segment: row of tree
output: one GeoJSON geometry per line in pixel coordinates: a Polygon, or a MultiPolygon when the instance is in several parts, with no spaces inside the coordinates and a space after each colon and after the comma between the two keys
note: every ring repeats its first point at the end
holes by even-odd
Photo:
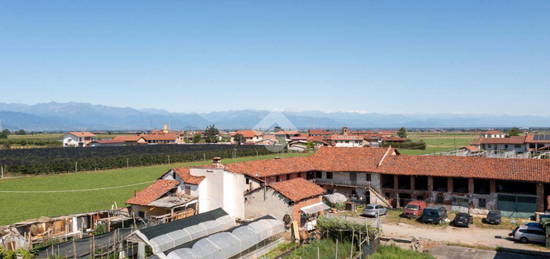
{"type": "Polygon", "coordinates": [[[0,150],[0,165],[5,172],[28,174],[71,172],[88,170],[120,168],[132,166],[142,166],[167,163],[195,161],[209,159],[216,156],[227,158],[257,155],[262,155],[270,153],[267,149],[261,146],[212,145],[159,145],[85,148],[43,148],[8,150],[0,150]]]}

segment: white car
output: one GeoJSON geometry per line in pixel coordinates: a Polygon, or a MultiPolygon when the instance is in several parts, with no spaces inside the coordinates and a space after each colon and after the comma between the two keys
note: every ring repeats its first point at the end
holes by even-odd
{"type": "Polygon", "coordinates": [[[368,204],[363,211],[363,215],[375,217],[378,215],[379,216],[388,214],[387,213],[387,209],[381,205],[372,204],[368,204]]]}
{"type": "Polygon", "coordinates": [[[542,243],[546,243],[545,231],[540,224],[535,222],[531,222],[517,227],[512,233],[508,234],[513,237],[514,240],[519,241],[525,243],[531,242],[542,243]]]}

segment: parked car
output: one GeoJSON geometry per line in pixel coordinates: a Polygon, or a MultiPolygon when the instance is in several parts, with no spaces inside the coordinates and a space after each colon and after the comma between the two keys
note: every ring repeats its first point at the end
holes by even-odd
{"type": "Polygon", "coordinates": [[[484,221],[485,223],[497,225],[501,223],[501,215],[500,211],[494,210],[490,210],[487,215],[484,219],[484,221]]]}
{"type": "Polygon", "coordinates": [[[531,222],[533,223],[528,223],[515,228],[512,233],[508,234],[515,240],[525,243],[531,242],[544,243],[546,242],[545,231],[541,225],[535,222],[531,222]]]}
{"type": "Polygon", "coordinates": [[[404,217],[415,218],[419,217],[427,206],[426,202],[417,200],[416,200],[409,202],[404,208],[403,214],[402,214],[404,217]]]}
{"type": "Polygon", "coordinates": [[[422,215],[419,219],[419,221],[424,223],[441,224],[447,217],[447,212],[445,208],[443,207],[429,207],[424,209],[422,215]]]}
{"type": "Polygon", "coordinates": [[[381,205],[373,204],[368,204],[363,211],[363,215],[375,217],[375,216],[379,215],[379,216],[388,214],[387,213],[387,209],[381,205]]]}
{"type": "Polygon", "coordinates": [[[468,225],[473,223],[473,218],[470,214],[466,213],[457,213],[455,217],[451,223],[453,226],[460,227],[468,227],[470,226],[468,225]]]}

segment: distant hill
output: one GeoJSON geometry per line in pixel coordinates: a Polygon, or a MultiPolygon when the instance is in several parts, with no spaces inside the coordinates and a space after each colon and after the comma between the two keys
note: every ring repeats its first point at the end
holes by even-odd
{"type": "MultiPolygon", "coordinates": [[[[123,108],[83,103],[61,103],[51,102],[32,105],[4,103],[0,103],[0,121],[4,128],[40,131],[93,130],[147,130],[153,128],[160,128],[163,124],[168,123],[172,129],[203,129],[210,124],[215,124],[218,128],[229,129],[252,128],[271,112],[263,110],[244,110],[201,113],[171,113],[163,110],[151,109],[140,110],[132,108],[123,108]]],[[[283,112],[287,119],[298,128],[338,128],[345,126],[356,128],[395,128],[404,126],[410,128],[462,128],[515,127],[550,127],[550,116],[484,115],[458,115],[452,114],[416,115],[340,112],[331,113],[316,111],[306,111],[304,112],[283,112]]]]}

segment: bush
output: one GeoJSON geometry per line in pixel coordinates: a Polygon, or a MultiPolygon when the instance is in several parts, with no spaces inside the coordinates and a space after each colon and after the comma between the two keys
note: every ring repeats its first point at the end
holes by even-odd
{"type": "Polygon", "coordinates": [[[327,217],[321,216],[317,221],[317,227],[325,237],[328,237],[334,240],[337,239],[341,241],[351,241],[352,237],[352,232],[354,236],[354,240],[361,240],[367,236],[367,232],[370,240],[374,240],[377,235],[377,230],[373,227],[369,225],[356,223],[338,218],[332,217],[327,217]]]}

